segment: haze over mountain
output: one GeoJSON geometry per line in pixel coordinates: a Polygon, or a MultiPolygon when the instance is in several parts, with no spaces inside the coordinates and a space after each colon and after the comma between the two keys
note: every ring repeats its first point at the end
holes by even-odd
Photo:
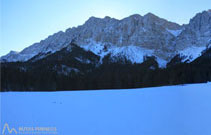
{"type": "Polygon", "coordinates": [[[198,14],[190,20],[189,24],[181,25],[168,21],[150,13],[143,16],[136,14],[120,20],[113,18],[108,17],[102,18],[90,17],[84,24],[80,26],[67,29],[65,32],[60,31],[39,42],[32,45],[26,48],[20,52],[16,52],[12,51],[5,56],[0,57],[2,62],[6,62],[27,61],[34,57],[34,56],[39,55],[40,59],[45,57],[50,54],[54,53],[69,45],[73,40],[78,45],[88,51],[88,50],[101,57],[102,60],[104,56],[110,54],[115,60],[115,57],[125,57],[133,63],[143,63],[143,56],[155,56],[160,66],[165,67],[166,63],[170,61],[173,57],[179,54],[186,56],[186,61],[188,58],[190,62],[191,61],[198,57],[201,53],[207,46],[211,44],[211,10],[207,10],[209,11],[204,11],[198,14]]]}

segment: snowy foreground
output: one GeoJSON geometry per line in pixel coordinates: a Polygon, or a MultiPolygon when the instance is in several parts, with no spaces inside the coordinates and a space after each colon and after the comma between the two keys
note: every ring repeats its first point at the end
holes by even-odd
{"type": "MultiPolygon", "coordinates": [[[[17,130],[20,127],[56,127],[56,134],[61,135],[211,135],[211,83],[206,84],[198,84],[179,86],[171,86],[139,89],[117,90],[86,91],[54,92],[21,92],[11,92],[1,93],[1,133],[6,122],[11,130],[13,128],[17,130]]],[[[13,131],[12,134],[16,134],[13,131]]]]}

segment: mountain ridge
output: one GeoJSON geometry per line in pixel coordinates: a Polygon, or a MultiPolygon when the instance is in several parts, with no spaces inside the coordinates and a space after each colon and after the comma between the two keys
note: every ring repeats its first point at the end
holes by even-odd
{"type": "MultiPolygon", "coordinates": [[[[127,48],[132,49],[133,54],[127,54],[129,55],[138,54],[142,54],[143,50],[147,50],[152,53],[147,53],[147,55],[151,55],[156,57],[162,61],[166,61],[166,63],[179,53],[186,55],[185,53],[189,51],[189,56],[193,55],[194,50],[201,50],[205,49],[206,45],[211,43],[211,32],[210,11],[203,11],[191,19],[189,24],[185,25],[181,25],[168,21],[157,16],[151,13],[149,13],[143,16],[137,14],[124,18],[120,20],[113,18],[107,16],[103,18],[90,17],[84,24],[77,27],[69,28],[64,32],[60,31],[52,35],[45,39],[26,48],[22,51],[18,53],[10,53],[7,55],[1,57],[1,61],[10,62],[23,61],[27,61],[38,54],[43,53],[43,57],[45,57],[44,54],[54,53],[58,51],[67,46],[73,39],[80,46],[102,57],[106,54],[111,53],[115,56],[115,50],[124,50],[128,52],[128,50],[122,48],[127,48]],[[106,47],[110,52],[103,51],[102,49],[106,47]],[[99,49],[97,53],[95,52],[97,47],[99,49]],[[192,48],[193,52],[190,51],[192,48]]],[[[145,55],[145,53],[142,55],[137,55],[137,58],[133,56],[127,56],[130,61],[130,57],[134,59],[139,59],[145,55]]],[[[139,60],[135,60],[134,63],[140,63],[144,61],[139,60]]],[[[200,51],[195,55],[199,56],[201,52],[200,51]]],[[[124,55],[124,52],[119,52],[120,55],[124,55]]]]}

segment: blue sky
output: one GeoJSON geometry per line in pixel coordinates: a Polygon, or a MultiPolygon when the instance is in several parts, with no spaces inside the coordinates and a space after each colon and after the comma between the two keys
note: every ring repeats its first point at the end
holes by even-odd
{"type": "Polygon", "coordinates": [[[0,46],[1,50],[0,52],[0,56],[5,54],[12,50],[16,51],[20,51],[24,48],[34,43],[46,38],[50,35],[61,30],[64,30],[70,27],[77,26],[83,24],[89,17],[94,16],[99,17],[110,16],[119,19],[126,17],[133,14],[138,14],[143,15],[149,12],[151,12],[162,18],[179,23],[179,24],[188,23],[190,18],[191,18],[197,13],[211,8],[211,0],[144,0],[1,0],[0,7],[1,11],[1,17],[0,46]]]}

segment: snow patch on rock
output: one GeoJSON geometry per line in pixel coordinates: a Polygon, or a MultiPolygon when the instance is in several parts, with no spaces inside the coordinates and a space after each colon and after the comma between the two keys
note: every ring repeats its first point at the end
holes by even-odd
{"type": "Polygon", "coordinates": [[[166,30],[176,37],[180,35],[183,30],[182,29],[180,30],[174,30],[166,29],[166,30]]]}
{"type": "Polygon", "coordinates": [[[192,46],[192,47],[187,48],[179,52],[179,53],[181,56],[185,56],[185,60],[184,58],[182,62],[189,61],[187,62],[191,62],[200,56],[201,56],[202,52],[203,51],[207,48],[205,47],[196,47],[192,46]]]}
{"type": "Polygon", "coordinates": [[[99,56],[100,56],[100,62],[102,62],[102,60],[105,56],[109,54],[114,58],[125,58],[130,61],[134,64],[135,63],[139,63],[139,64],[143,62],[144,60],[144,56],[151,56],[155,56],[157,61],[159,65],[159,67],[166,67],[167,61],[154,55],[153,55],[154,51],[154,50],[147,49],[139,46],[134,45],[124,46],[107,45],[102,43],[97,43],[94,41],[93,41],[86,45],[81,45],[80,47],[84,48],[86,51],[90,51],[99,56]]]}

